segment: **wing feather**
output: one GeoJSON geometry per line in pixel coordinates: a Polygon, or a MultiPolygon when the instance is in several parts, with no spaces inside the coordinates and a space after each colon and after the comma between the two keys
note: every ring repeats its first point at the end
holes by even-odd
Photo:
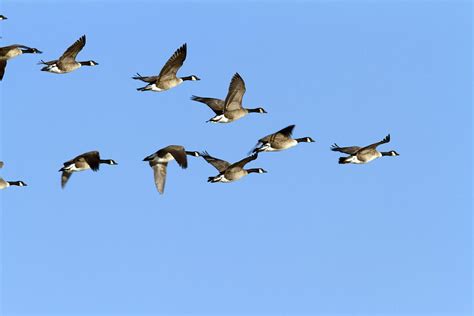
{"type": "Polygon", "coordinates": [[[161,70],[159,75],[160,79],[174,78],[176,76],[177,72],[179,69],[183,64],[186,58],[187,52],[187,44],[185,43],[179,48],[178,48],[165,64],[161,70]]]}
{"type": "Polygon", "coordinates": [[[205,151],[201,153],[201,155],[207,162],[213,166],[220,172],[222,172],[226,170],[231,164],[229,162],[210,156],[207,151],[205,151]]]}
{"type": "Polygon", "coordinates": [[[375,149],[380,145],[387,143],[391,142],[390,141],[390,134],[388,134],[384,139],[378,142],[372,144],[365,147],[363,148],[366,149],[370,149],[368,148],[375,149]]]}
{"type": "Polygon", "coordinates": [[[98,151],[92,151],[83,154],[75,158],[79,160],[82,158],[90,167],[93,171],[95,171],[99,170],[100,164],[100,155],[98,151]]]}
{"type": "Polygon", "coordinates": [[[331,146],[331,150],[334,151],[345,153],[351,155],[352,155],[358,152],[361,148],[362,147],[356,146],[344,147],[340,147],[335,143],[331,146]]]}
{"type": "Polygon", "coordinates": [[[224,108],[224,100],[218,99],[217,98],[201,97],[192,95],[191,100],[203,103],[207,105],[210,108],[218,115],[223,114],[224,108]]]}
{"type": "Polygon", "coordinates": [[[69,47],[67,49],[62,55],[59,59],[59,61],[70,60],[75,60],[77,55],[82,50],[86,43],[86,36],[84,35],[77,40],[69,47]]]}
{"type": "Polygon", "coordinates": [[[150,160],[150,165],[152,168],[154,172],[154,181],[157,189],[160,194],[163,194],[164,192],[165,185],[166,181],[167,169],[167,163],[159,163],[151,161],[150,160]]]}
{"type": "Polygon", "coordinates": [[[63,171],[61,177],[61,186],[63,189],[66,185],[70,177],[71,177],[72,173],[70,172],[63,171]]]}
{"type": "Polygon", "coordinates": [[[231,168],[239,167],[237,168],[242,168],[248,163],[258,158],[258,153],[255,153],[243,159],[229,166],[229,170],[231,168]]]}
{"type": "Polygon", "coordinates": [[[243,96],[246,92],[245,83],[239,73],[236,73],[232,78],[229,86],[228,93],[225,100],[224,105],[224,112],[229,111],[237,110],[242,108],[242,102],[243,96]]]}
{"type": "Polygon", "coordinates": [[[0,82],[3,79],[7,63],[7,61],[5,60],[0,60],[0,82]]]}
{"type": "Polygon", "coordinates": [[[295,125],[290,125],[272,134],[270,134],[260,139],[259,140],[258,142],[263,144],[264,143],[270,142],[276,140],[280,140],[278,139],[285,140],[291,138],[295,125]]]}

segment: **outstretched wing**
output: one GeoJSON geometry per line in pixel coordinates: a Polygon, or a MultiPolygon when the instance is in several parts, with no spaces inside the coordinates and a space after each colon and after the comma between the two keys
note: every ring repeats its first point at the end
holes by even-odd
{"type": "Polygon", "coordinates": [[[223,114],[224,108],[224,100],[218,99],[217,98],[201,97],[192,95],[191,100],[203,103],[207,105],[210,108],[218,115],[223,114]]]}
{"type": "Polygon", "coordinates": [[[362,148],[358,146],[343,147],[339,147],[335,142],[331,147],[331,150],[334,151],[345,153],[351,155],[355,154],[357,152],[362,148]]]}
{"type": "Polygon", "coordinates": [[[95,171],[99,170],[100,162],[100,155],[98,151],[92,151],[83,154],[77,157],[78,159],[83,158],[87,163],[93,171],[95,171]]]}
{"type": "Polygon", "coordinates": [[[259,140],[258,142],[263,144],[264,143],[270,142],[276,140],[285,140],[291,137],[293,131],[295,127],[295,125],[290,125],[272,134],[266,136],[260,139],[259,140]]]}
{"type": "Polygon", "coordinates": [[[177,72],[179,69],[183,64],[186,58],[187,52],[187,44],[185,43],[179,48],[175,51],[175,52],[169,59],[163,67],[159,75],[160,79],[174,78],[176,76],[177,72]]]}
{"type": "Polygon", "coordinates": [[[57,63],[58,61],[59,60],[54,60],[48,61],[40,60],[40,62],[38,62],[38,65],[52,65],[57,63]]]}
{"type": "Polygon", "coordinates": [[[24,45],[18,44],[15,44],[7,46],[3,47],[0,47],[0,55],[2,55],[2,56],[9,52],[11,50],[17,48],[25,49],[30,50],[34,49],[32,48],[24,45]]]}
{"type": "Polygon", "coordinates": [[[66,185],[70,177],[71,177],[72,173],[70,172],[63,171],[61,177],[61,186],[63,189],[66,185]]]}
{"type": "Polygon", "coordinates": [[[231,111],[236,110],[242,108],[242,100],[246,90],[244,81],[238,72],[232,78],[229,88],[228,93],[225,100],[224,107],[224,111],[231,111]]]}
{"type": "Polygon", "coordinates": [[[222,172],[226,170],[231,164],[229,162],[210,156],[207,151],[205,151],[201,153],[201,155],[207,162],[213,166],[220,172],[222,172]]]}
{"type": "Polygon", "coordinates": [[[0,81],[2,80],[4,75],[7,63],[7,61],[5,60],[0,60],[0,81]]]}
{"type": "Polygon", "coordinates": [[[83,35],[69,47],[68,48],[59,59],[59,61],[69,60],[73,60],[74,61],[78,53],[82,50],[86,43],[86,37],[87,36],[83,35]]]}
{"type": "Polygon", "coordinates": [[[187,161],[187,156],[184,147],[179,145],[172,145],[165,147],[163,150],[169,153],[174,157],[178,164],[181,168],[186,169],[188,164],[187,161]]]}
{"type": "Polygon", "coordinates": [[[370,148],[372,149],[376,149],[379,145],[384,144],[390,142],[390,134],[388,134],[384,139],[378,142],[372,144],[365,147],[363,148],[366,149],[370,148]]]}
{"type": "Polygon", "coordinates": [[[2,161],[0,161],[0,168],[3,168],[4,164],[4,162],[2,161]]]}
{"type": "Polygon", "coordinates": [[[141,76],[138,72],[137,75],[131,78],[133,79],[140,80],[144,82],[151,83],[156,82],[159,78],[159,76],[141,76]]]}
{"type": "Polygon", "coordinates": [[[229,166],[229,170],[231,168],[239,167],[237,168],[242,168],[248,163],[253,160],[257,159],[258,155],[258,153],[257,153],[252,154],[252,155],[245,158],[229,166]]]}
{"type": "Polygon", "coordinates": [[[165,185],[166,181],[167,169],[167,163],[159,163],[154,161],[150,161],[150,166],[152,167],[154,174],[154,181],[157,189],[160,194],[163,194],[164,192],[165,185]]]}

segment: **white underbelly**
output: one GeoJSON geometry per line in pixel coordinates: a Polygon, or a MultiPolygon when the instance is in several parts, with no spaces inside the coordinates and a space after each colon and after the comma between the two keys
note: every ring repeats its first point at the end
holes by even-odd
{"type": "Polygon", "coordinates": [[[232,180],[227,179],[225,176],[220,176],[220,178],[218,178],[218,182],[227,183],[234,181],[232,180]]]}
{"type": "Polygon", "coordinates": [[[160,163],[165,163],[175,159],[170,153],[168,153],[163,157],[156,157],[154,160],[160,163]]]}
{"type": "Polygon", "coordinates": [[[58,68],[56,64],[52,64],[54,65],[51,65],[47,67],[47,71],[51,73],[62,74],[66,72],[58,68]]]}
{"type": "Polygon", "coordinates": [[[382,155],[375,155],[364,157],[363,160],[360,160],[357,156],[352,156],[346,160],[348,161],[348,162],[356,164],[364,164],[372,161],[380,157],[382,155]]]}
{"type": "Polygon", "coordinates": [[[64,168],[66,170],[70,172],[77,172],[87,170],[91,168],[89,166],[85,167],[76,167],[75,163],[70,165],[64,168]]]}
{"type": "Polygon", "coordinates": [[[157,84],[153,84],[146,86],[146,88],[144,89],[156,92],[161,92],[166,90],[164,89],[159,88],[155,85],[157,84]]]}
{"type": "Polygon", "coordinates": [[[210,121],[214,123],[227,123],[231,122],[231,120],[223,115],[223,114],[219,115],[218,115],[212,118],[211,119],[210,121]]]}

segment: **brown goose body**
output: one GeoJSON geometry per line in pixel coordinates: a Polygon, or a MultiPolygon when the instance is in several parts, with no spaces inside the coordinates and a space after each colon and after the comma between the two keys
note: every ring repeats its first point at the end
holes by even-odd
{"type": "Polygon", "coordinates": [[[196,157],[200,155],[197,151],[186,151],[184,147],[179,145],[169,145],[144,158],[143,161],[148,161],[150,166],[153,170],[154,174],[154,179],[155,185],[159,193],[163,195],[166,181],[166,179],[168,162],[175,160],[181,168],[186,169],[188,165],[187,159],[187,155],[195,156],[196,157]]]}
{"type": "Polygon", "coordinates": [[[208,178],[208,182],[213,182],[211,183],[220,182],[227,183],[235,181],[240,179],[246,176],[250,173],[267,173],[264,169],[260,168],[244,169],[245,165],[254,160],[258,158],[258,154],[256,153],[237,162],[232,164],[226,161],[210,156],[206,151],[200,154],[207,162],[216,168],[220,173],[216,176],[208,178]]]}
{"type": "Polygon", "coordinates": [[[61,179],[61,187],[64,188],[67,183],[73,172],[78,172],[90,169],[94,171],[98,171],[101,164],[118,165],[115,161],[111,159],[101,159],[99,151],[90,151],[77,156],[70,160],[63,163],[63,167],[58,171],[62,172],[61,179]]]}
{"type": "Polygon", "coordinates": [[[270,134],[258,140],[257,145],[253,152],[268,152],[285,150],[295,146],[299,143],[304,142],[315,142],[311,137],[307,137],[297,138],[296,139],[292,138],[292,133],[296,125],[290,125],[272,134],[270,134]]]}
{"type": "Polygon", "coordinates": [[[61,56],[58,60],[45,61],[41,61],[40,64],[46,65],[40,70],[43,71],[59,74],[69,73],[83,66],[95,66],[99,64],[93,60],[77,62],[76,58],[78,54],[84,47],[86,43],[86,37],[87,36],[83,35],[76,41],[70,46],[67,49],[61,56]]]}
{"type": "MultiPolygon", "coordinates": [[[[223,104],[222,111],[217,111],[212,108],[210,104],[203,102],[213,109],[216,115],[208,121],[215,123],[228,123],[233,122],[245,116],[250,113],[268,113],[261,107],[252,109],[243,107],[242,104],[243,97],[246,91],[245,83],[239,73],[235,73],[231,80],[226,98],[223,104]]],[[[214,99],[213,104],[221,104],[215,101],[220,99],[214,99]]]]}
{"type": "Polygon", "coordinates": [[[13,44],[15,45],[4,46],[6,47],[0,47],[0,81],[2,80],[4,75],[7,64],[7,61],[23,54],[32,54],[34,53],[41,54],[42,52],[35,48],[33,48],[26,46],[18,44],[13,44]]]}
{"type": "Polygon", "coordinates": [[[331,145],[331,150],[348,154],[350,156],[344,157],[339,157],[339,163],[342,164],[352,163],[355,164],[365,164],[383,156],[396,156],[400,155],[395,151],[393,150],[386,152],[381,152],[376,149],[380,145],[390,142],[390,133],[383,140],[364,147],[355,146],[345,147],[340,147],[336,144],[331,145]]]}
{"type": "Polygon", "coordinates": [[[158,76],[142,76],[137,73],[137,76],[131,78],[138,80],[148,83],[145,87],[138,88],[137,91],[151,91],[160,92],[168,90],[175,87],[179,85],[185,81],[195,81],[200,80],[197,76],[193,75],[184,77],[178,77],[177,74],[178,70],[182,67],[187,55],[187,45],[186,43],[176,50],[163,67],[160,72],[158,76]]]}
{"type": "MultiPolygon", "coordinates": [[[[22,181],[7,181],[0,177],[0,190],[7,188],[11,186],[21,186],[19,187],[27,186],[27,184],[22,181]]],[[[3,161],[0,161],[0,168],[3,168],[4,164],[3,161]]]]}

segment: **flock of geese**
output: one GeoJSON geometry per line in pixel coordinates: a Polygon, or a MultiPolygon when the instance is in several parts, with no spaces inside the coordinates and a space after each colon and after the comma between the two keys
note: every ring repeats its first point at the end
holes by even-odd
{"type": "MultiPolygon", "coordinates": [[[[225,183],[238,180],[251,173],[267,173],[263,168],[255,168],[245,169],[246,165],[258,158],[259,153],[285,150],[295,146],[300,143],[310,143],[315,141],[310,137],[295,138],[291,136],[296,125],[291,125],[259,139],[251,155],[233,163],[211,156],[208,152],[188,151],[181,145],[169,145],[144,158],[153,170],[155,184],[159,193],[164,193],[168,162],[175,160],[180,167],[184,169],[188,166],[187,156],[201,157],[218,171],[218,175],[207,178],[209,183],[221,182],[225,183]]],[[[268,113],[262,108],[244,108],[242,104],[243,97],[246,91],[244,79],[236,72],[231,80],[226,98],[222,99],[196,96],[190,97],[194,101],[199,102],[207,105],[215,114],[208,122],[219,123],[230,123],[242,118],[251,113],[268,113]]],[[[187,56],[187,45],[183,44],[174,53],[165,64],[158,75],[150,76],[142,76],[138,73],[133,79],[145,82],[146,86],[136,89],[140,91],[149,91],[162,92],[176,87],[186,81],[197,81],[201,79],[194,75],[181,77],[177,75],[187,56]]],[[[60,74],[69,73],[83,66],[95,66],[99,64],[93,60],[83,61],[76,61],[76,57],[86,44],[86,37],[84,34],[76,41],[57,59],[49,61],[40,61],[42,71],[60,74]]],[[[383,156],[399,156],[397,152],[393,150],[382,152],[377,150],[377,146],[390,142],[390,134],[382,140],[364,147],[355,146],[347,147],[340,147],[336,144],[332,145],[331,150],[349,155],[338,159],[340,164],[364,164],[383,156]]],[[[73,173],[90,169],[97,172],[101,164],[118,165],[113,159],[101,159],[99,151],[90,151],[77,156],[70,160],[65,162],[59,171],[62,172],[61,179],[61,185],[63,189],[73,173]]],[[[0,81],[4,77],[7,61],[22,54],[41,54],[41,50],[23,45],[16,44],[0,48],[0,81]]],[[[27,186],[24,181],[6,181],[0,178],[0,190],[12,186],[27,186]]],[[[6,16],[0,15],[0,20],[5,20],[6,16]]],[[[0,161],[0,169],[4,163],[0,161]]]]}

